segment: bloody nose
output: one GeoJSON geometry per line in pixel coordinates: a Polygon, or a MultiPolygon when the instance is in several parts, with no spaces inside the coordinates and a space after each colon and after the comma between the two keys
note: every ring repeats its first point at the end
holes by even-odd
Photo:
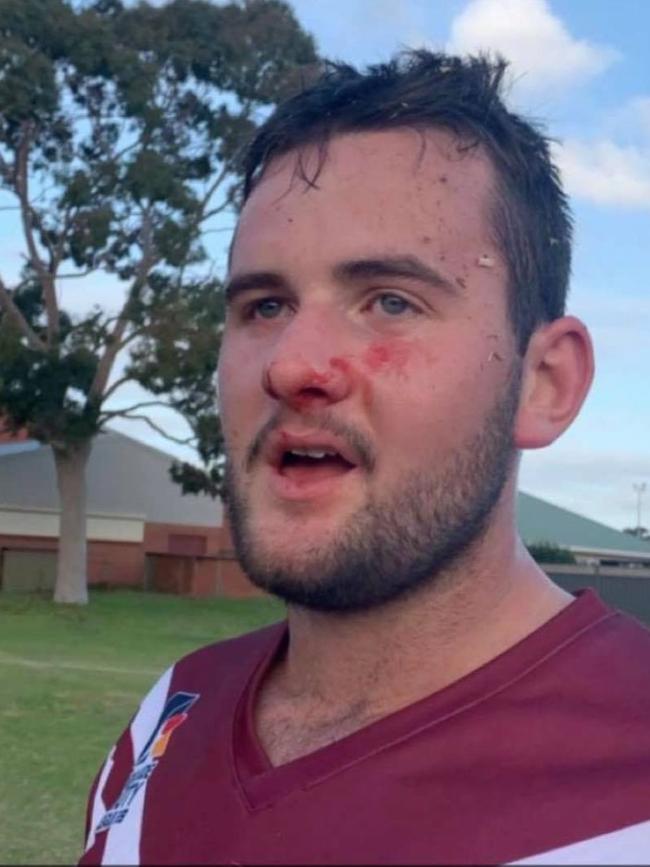
{"type": "Polygon", "coordinates": [[[266,392],[273,398],[295,409],[303,409],[313,405],[327,405],[336,403],[346,398],[350,392],[351,387],[349,366],[341,359],[332,358],[326,363],[317,367],[302,356],[298,355],[291,358],[275,359],[265,368],[263,385],[266,392]]]}

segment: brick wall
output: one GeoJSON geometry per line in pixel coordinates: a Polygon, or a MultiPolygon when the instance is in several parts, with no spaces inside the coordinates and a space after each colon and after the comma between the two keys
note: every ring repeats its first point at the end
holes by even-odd
{"type": "MultiPolygon", "coordinates": [[[[144,549],[139,543],[88,541],[88,576],[90,585],[100,583],[115,586],[132,586],[139,587],[143,585],[144,567],[144,549]]],[[[0,535],[0,549],[20,551],[47,551],[56,552],[58,548],[58,540],[53,538],[26,536],[12,536],[0,535]]]]}
{"type": "Polygon", "coordinates": [[[173,543],[170,547],[170,537],[175,537],[180,541],[184,536],[188,541],[192,540],[192,549],[194,549],[198,538],[205,540],[200,553],[207,556],[216,556],[227,543],[223,528],[219,526],[201,526],[158,523],[145,523],[143,546],[147,554],[162,554],[175,553],[173,543]]]}
{"type": "Polygon", "coordinates": [[[157,555],[177,556],[185,554],[193,563],[190,578],[185,577],[182,582],[162,577],[172,566],[161,561],[156,566],[159,588],[164,584],[177,587],[186,586],[189,579],[189,593],[194,596],[222,596],[238,598],[265,595],[253,585],[244,573],[235,556],[231,535],[227,522],[222,526],[211,527],[155,523],[147,523],[145,527],[144,546],[147,556],[152,559],[157,555]]]}
{"type": "MultiPolygon", "coordinates": [[[[145,524],[144,543],[115,542],[91,540],[88,544],[88,583],[114,586],[145,587],[146,561],[160,557],[161,562],[156,568],[157,579],[146,586],[166,592],[187,592],[194,596],[222,596],[240,598],[264,595],[245,575],[235,556],[229,527],[208,527],[167,524],[145,524]]],[[[0,536],[0,548],[22,551],[57,551],[58,539],[27,536],[0,536]]]]}
{"type": "Polygon", "coordinates": [[[117,587],[121,586],[144,587],[144,572],[145,554],[143,546],[138,543],[95,541],[90,541],[88,545],[88,576],[90,585],[99,583],[117,587]]]}

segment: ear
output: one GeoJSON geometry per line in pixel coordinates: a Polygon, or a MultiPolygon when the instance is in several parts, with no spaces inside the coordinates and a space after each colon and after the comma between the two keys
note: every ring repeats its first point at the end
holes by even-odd
{"type": "Polygon", "coordinates": [[[514,436],[516,447],[522,449],[540,448],[549,445],[569,427],[581,408],[593,379],[594,363],[592,342],[586,327],[578,318],[566,316],[540,327],[532,334],[523,363],[523,376],[519,406],[515,423],[514,436]]]}

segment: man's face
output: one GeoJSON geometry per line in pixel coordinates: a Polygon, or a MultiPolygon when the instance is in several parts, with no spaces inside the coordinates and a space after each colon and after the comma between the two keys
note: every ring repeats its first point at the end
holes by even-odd
{"type": "MultiPolygon", "coordinates": [[[[333,140],[315,187],[296,176],[297,153],[273,161],[243,209],[232,254],[229,288],[230,301],[219,369],[220,403],[227,450],[231,516],[235,538],[244,566],[255,582],[294,603],[323,610],[365,609],[395,598],[432,579],[439,570],[462,555],[482,533],[513,465],[512,427],[519,393],[519,364],[506,306],[507,267],[491,237],[489,211],[494,175],[487,158],[444,133],[402,130],[341,136],[333,140]]],[[[300,156],[308,169],[316,155],[308,150],[300,156]]]]}

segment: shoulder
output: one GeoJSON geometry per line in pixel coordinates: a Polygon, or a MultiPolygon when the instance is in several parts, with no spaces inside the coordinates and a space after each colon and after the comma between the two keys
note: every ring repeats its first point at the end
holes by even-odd
{"type": "Polygon", "coordinates": [[[104,847],[126,840],[128,845],[114,863],[132,863],[131,842],[139,840],[139,831],[133,836],[131,826],[141,821],[144,794],[149,778],[170,745],[187,735],[180,753],[186,756],[189,742],[203,743],[215,735],[218,725],[225,725],[244,686],[253,673],[274,651],[287,631],[284,623],[277,624],[200,648],[175,662],[156,681],[141,702],[134,715],[99,771],[90,793],[87,815],[87,849],[82,863],[99,863],[104,847]]]}
{"type": "Polygon", "coordinates": [[[218,704],[223,709],[235,701],[243,686],[262,663],[273,653],[287,630],[284,621],[246,634],[202,647],[181,658],[170,666],[157,680],[143,698],[127,730],[132,742],[132,758],[137,758],[163,724],[172,717],[186,716],[188,711],[201,698],[201,706],[218,704]]]}
{"type": "Polygon", "coordinates": [[[579,624],[572,638],[558,648],[557,661],[567,676],[566,686],[578,692],[602,695],[608,704],[632,705],[638,709],[645,708],[645,713],[650,716],[650,630],[634,617],[602,602],[593,591],[589,591],[590,599],[585,601],[593,608],[591,621],[579,624]]]}
{"type": "Polygon", "coordinates": [[[601,602],[603,609],[604,615],[591,637],[595,647],[612,655],[614,659],[625,658],[628,664],[636,659],[644,664],[643,669],[648,672],[647,664],[650,659],[650,628],[631,615],[601,602]]]}
{"type": "Polygon", "coordinates": [[[192,691],[214,690],[225,687],[228,683],[240,683],[249,677],[254,669],[273,653],[287,631],[286,623],[282,621],[254,631],[204,646],[190,653],[173,663],[154,686],[151,692],[164,690],[165,694],[176,689],[184,689],[192,691]]]}

